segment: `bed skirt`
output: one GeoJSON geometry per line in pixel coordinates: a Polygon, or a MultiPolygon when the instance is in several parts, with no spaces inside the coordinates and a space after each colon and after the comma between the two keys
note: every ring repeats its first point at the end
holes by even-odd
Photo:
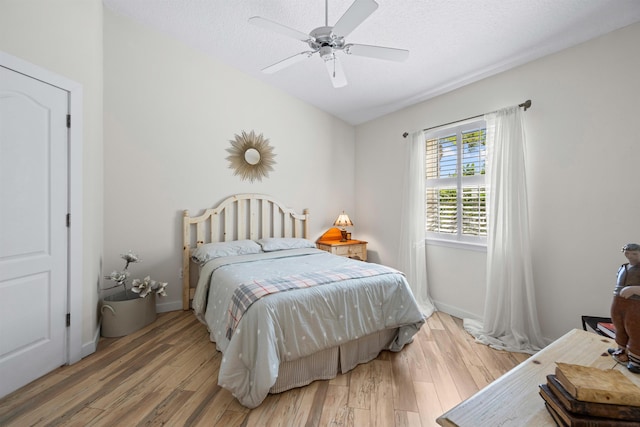
{"type": "Polygon", "coordinates": [[[280,365],[278,377],[275,384],[270,388],[269,393],[279,393],[293,388],[305,386],[316,380],[326,380],[334,378],[340,373],[345,373],[354,368],[359,364],[368,362],[376,358],[381,351],[389,348],[397,335],[398,328],[384,330],[338,346],[330,348],[297,360],[285,362],[280,365]]]}

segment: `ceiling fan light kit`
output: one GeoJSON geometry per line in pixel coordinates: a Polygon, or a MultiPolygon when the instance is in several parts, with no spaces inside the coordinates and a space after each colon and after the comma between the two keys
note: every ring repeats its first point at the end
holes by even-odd
{"type": "Polygon", "coordinates": [[[274,73],[311,57],[317,53],[324,62],[332,84],[336,88],[345,86],[347,81],[338,53],[400,62],[406,60],[409,55],[409,50],[378,46],[357,44],[347,44],[344,39],[379,7],[375,0],[355,0],[349,8],[332,28],[328,23],[328,0],[325,0],[325,25],[312,30],[308,35],[299,31],[265,18],[256,16],[249,19],[250,23],[255,25],[307,43],[312,50],[299,53],[262,69],[263,73],[274,73]]]}

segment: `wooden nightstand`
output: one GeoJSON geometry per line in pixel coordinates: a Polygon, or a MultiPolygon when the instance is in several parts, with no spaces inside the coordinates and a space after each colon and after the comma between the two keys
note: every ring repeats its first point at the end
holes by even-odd
{"type": "Polygon", "coordinates": [[[316,242],[317,248],[339,256],[343,256],[364,261],[367,260],[367,241],[354,240],[340,241],[341,237],[340,229],[332,228],[320,237],[316,242]]]}

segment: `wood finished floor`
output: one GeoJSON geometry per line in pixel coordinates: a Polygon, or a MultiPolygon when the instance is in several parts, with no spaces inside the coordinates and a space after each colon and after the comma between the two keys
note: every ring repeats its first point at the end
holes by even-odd
{"type": "Polygon", "coordinates": [[[376,359],[332,380],[314,382],[308,386],[269,396],[258,408],[250,410],[240,405],[229,392],[216,385],[221,355],[209,341],[205,326],[198,322],[191,312],[176,311],[159,315],[155,323],[124,338],[101,339],[97,351],[74,365],[62,367],[0,400],[0,426],[226,426],[434,426],[439,415],[473,394],[527,358],[525,354],[498,351],[476,343],[463,329],[461,320],[440,312],[435,313],[421,329],[414,342],[398,353],[383,352],[376,359]]]}

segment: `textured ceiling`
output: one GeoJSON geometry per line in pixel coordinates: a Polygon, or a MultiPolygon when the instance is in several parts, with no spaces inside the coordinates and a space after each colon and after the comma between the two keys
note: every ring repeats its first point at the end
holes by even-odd
{"type": "MultiPolygon", "coordinates": [[[[172,36],[208,54],[214,58],[355,125],[430,98],[483,78],[566,48],[633,23],[640,21],[640,0],[377,0],[379,8],[347,37],[347,42],[409,49],[409,59],[400,63],[348,55],[340,56],[349,85],[341,88],[333,88],[321,59],[316,55],[274,74],[263,74],[260,69],[310,48],[305,43],[247,23],[251,16],[260,16],[305,33],[325,24],[325,1],[319,0],[102,0],[108,9],[172,36]]],[[[328,24],[333,26],[354,0],[328,0],[328,24]]]]}

